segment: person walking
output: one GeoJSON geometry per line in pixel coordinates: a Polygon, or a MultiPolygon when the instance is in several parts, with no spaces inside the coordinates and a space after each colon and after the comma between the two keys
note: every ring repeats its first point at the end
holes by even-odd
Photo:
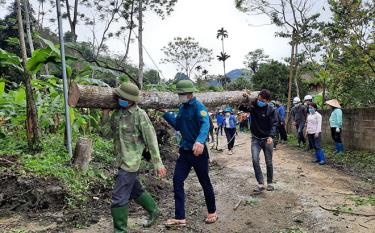
{"type": "Polygon", "coordinates": [[[209,159],[207,147],[205,145],[210,126],[208,113],[206,107],[194,97],[195,88],[193,82],[189,80],[181,80],[176,84],[176,88],[179,98],[180,104],[177,118],[172,113],[162,109],[160,111],[165,112],[164,119],[173,127],[181,132],[182,138],[179,150],[179,158],[177,159],[173,178],[173,187],[175,203],[175,218],[166,220],[166,226],[186,226],[184,183],[193,167],[202,187],[208,212],[205,222],[208,224],[216,222],[218,218],[216,211],[215,197],[214,190],[210,181],[208,163],[209,165],[209,159]]]}
{"type": "Polygon", "coordinates": [[[115,110],[109,118],[109,110],[103,110],[104,114],[103,119],[104,126],[102,131],[104,135],[112,136],[114,140],[114,151],[117,158],[116,165],[118,169],[115,185],[112,194],[111,214],[113,219],[114,229],[115,233],[127,233],[128,209],[128,205],[129,199],[134,199],[136,203],[142,206],[149,214],[148,220],[144,226],[149,227],[155,223],[159,216],[160,212],[153,198],[144,188],[138,178],[138,171],[141,163],[143,151],[147,148],[149,152],[157,174],[162,177],[167,173],[161,159],[156,134],[153,126],[145,111],[138,107],[137,103],[139,100],[139,90],[137,86],[131,83],[122,83],[115,91],[118,101],[119,109],[115,110]]]}
{"type": "MultiPolygon", "coordinates": [[[[313,103],[313,97],[310,95],[306,95],[304,98],[304,105],[306,109],[307,113],[309,113],[309,107],[310,103],[313,103]]],[[[309,140],[308,141],[308,145],[306,149],[306,151],[308,151],[314,149],[314,145],[311,144],[309,140]]]]}
{"type": "Polygon", "coordinates": [[[281,142],[287,142],[287,135],[286,131],[285,124],[286,115],[285,108],[282,103],[280,99],[278,99],[277,101],[276,99],[276,104],[277,110],[280,120],[280,124],[278,125],[278,129],[279,137],[281,142]]]}
{"type": "Polygon", "coordinates": [[[222,111],[219,111],[216,115],[216,119],[218,127],[218,128],[217,132],[218,136],[220,131],[220,135],[223,136],[223,126],[224,116],[222,111]]]}
{"type": "Polygon", "coordinates": [[[315,162],[320,163],[318,164],[322,165],[326,164],[325,155],[324,156],[324,151],[321,147],[321,138],[322,118],[321,114],[317,111],[317,105],[313,102],[309,103],[309,113],[307,117],[307,122],[306,131],[310,145],[315,149],[315,154],[316,158],[315,162]]]}
{"type": "Polygon", "coordinates": [[[231,155],[233,154],[233,149],[235,141],[236,133],[236,128],[237,122],[235,116],[234,117],[232,108],[228,107],[224,110],[225,114],[225,117],[223,123],[223,125],[227,141],[228,154],[231,155]]]}
{"type": "Polygon", "coordinates": [[[343,115],[340,104],[337,99],[333,99],[326,102],[326,104],[330,106],[332,110],[329,120],[331,129],[331,135],[333,140],[334,140],[336,147],[336,153],[343,153],[344,151],[344,147],[342,141],[341,136],[343,125],[343,115]]]}
{"type": "Polygon", "coordinates": [[[292,108],[291,113],[292,119],[295,125],[297,133],[297,139],[299,147],[300,147],[306,143],[305,137],[304,136],[304,132],[305,124],[307,116],[307,111],[305,107],[301,103],[301,101],[299,97],[295,97],[293,100],[294,107],[292,108]]]}
{"type": "Polygon", "coordinates": [[[276,111],[268,104],[271,99],[271,95],[270,90],[261,90],[256,98],[250,98],[249,93],[244,93],[244,98],[239,109],[250,113],[251,119],[250,129],[252,134],[251,145],[252,162],[258,186],[254,191],[258,193],[265,190],[272,191],[274,190],[273,181],[273,164],[272,160],[273,154],[273,140],[275,136],[277,124],[277,120],[276,111]],[[264,180],[260,164],[260,151],[263,150],[265,156],[267,175],[267,189],[264,185],[264,180]]]}

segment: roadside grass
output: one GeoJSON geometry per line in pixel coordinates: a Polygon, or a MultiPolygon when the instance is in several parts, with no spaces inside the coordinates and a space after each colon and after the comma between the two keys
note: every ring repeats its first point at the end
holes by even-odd
{"type": "MultiPolygon", "coordinates": [[[[339,154],[335,153],[335,149],[333,143],[331,144],[324,144],[323,147],[326,157],[327,162],[335,167],[337,167],[353,175],[358,176],[375,185],[375,154],[374,152],[355,150],[346,149],[344,153],[339,154]]],[[[293,134],[288,134],[288,145],[295,148],[302,150],[306,148],[299,148],[298,145],[296,136],[293,134]]]]}
{"type": "Polygon", "coordinates": [[[12,156],[17,158],[17,162],[11,166],[4,168],[3,166],[1,171],[9,171],[20,175],[42,177],[55,177],[59,179],[64,189],[69,194],[66,198],[67,203],[71,208],[87,201],[88,196],[87,194],[93,186],[99,184],[106,188],[111,188],[113,180],[106,167],[112,166],[114,161],[112,142],[95,135],[88,136],[93,140],[93,159],[87,172],[84,173],[74,168],[71,163],[71,159],[64,145],[64,134],[52,134],[42,139],[42,151],[36,154],[31,154],[27,153],[27,145],[26,140],[15,140],[14,138],[2,139],[2,146],[0,150],[0,157],[12,156]]]}

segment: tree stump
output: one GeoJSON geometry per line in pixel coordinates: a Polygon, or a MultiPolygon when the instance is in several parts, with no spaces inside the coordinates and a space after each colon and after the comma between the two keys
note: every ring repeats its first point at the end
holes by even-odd
{"type": "Polygon", "coordinates": [[[89,164],[92,159],[92,140],[87,138],[79,138],[77,142],[72,160],[73,161],[73,165],[82,171],[87,171],[89,164]]]}

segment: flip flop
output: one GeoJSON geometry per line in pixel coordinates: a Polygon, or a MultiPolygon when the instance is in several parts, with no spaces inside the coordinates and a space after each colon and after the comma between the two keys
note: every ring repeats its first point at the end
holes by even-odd
{"type": "Polygon", "coordinates": [[[186,226],[186,220],[170,219],[168,219],[165,224],[165,226],[170,227],[180,227],[178,226],[182,227],[186,226]]]}
{"type": "Polygon", "coordinates": [[[216,213],[214,214],[210,217],[208,217],[205,219],[205,223],[207,224],[211,224],[215,223],[218,219],[218,215],[216,213]]]}

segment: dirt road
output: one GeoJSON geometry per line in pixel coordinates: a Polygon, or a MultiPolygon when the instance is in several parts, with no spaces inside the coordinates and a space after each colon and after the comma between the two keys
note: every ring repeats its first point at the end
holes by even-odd
{"type": "MultiPolygon", "coordinates": [[[[226,151],[222,152],[212,151],[213,164],[211,168],[211,176],[216,194],[219,219],[217,223],[208,226],[203,222],[206,212],[202,191],[195,175],[192,171],[186,183],[187,197],[188,227],[179,229],[167,229],[161,224],[151,229],[143,229],[138,226],[140,215],[136,213],[130,215],[130,224],[133,232],[221,232],[225,233],[234,232],[334,232],[346,233],[353,232],[358,233],[375,232],[375,217],[357,216],[352,213],[368,214],[375,214],[375,207],[370,205],[355,206],[353,199],[375,193],[373,186],[328,166],[320,166],[311,162],[313,158],[311,154],[301,152],[285,145],[280,145],[274,154],[274,164],[275,192],[266,192],[260,195],[254,195],[253,190],[256,184],[250,158],[250,139],[248,134],[240,134],[235,144],[241,144],[235,148],[234,155],[228,155],[226,151]],[[322,208],[351,212],[352,214],[344,214],[326,210],[322,208]],[[233,208],[241,203],[235,211],[233,208]]],[[[110,218],[104,216],[99,223],[87,229],[72,230],[76,233],[97,232],[111,232],[112,227],[110,218]]],[[[163,212],[162,221],[169,217],[173,217],[173,201],[172,195],[158,202],[163,212]]],[[[265,173],[264,157],[262,156],[262,168],[265,173]]],[[[222,146],[225,137],[220,137],[222,146]]]]}

